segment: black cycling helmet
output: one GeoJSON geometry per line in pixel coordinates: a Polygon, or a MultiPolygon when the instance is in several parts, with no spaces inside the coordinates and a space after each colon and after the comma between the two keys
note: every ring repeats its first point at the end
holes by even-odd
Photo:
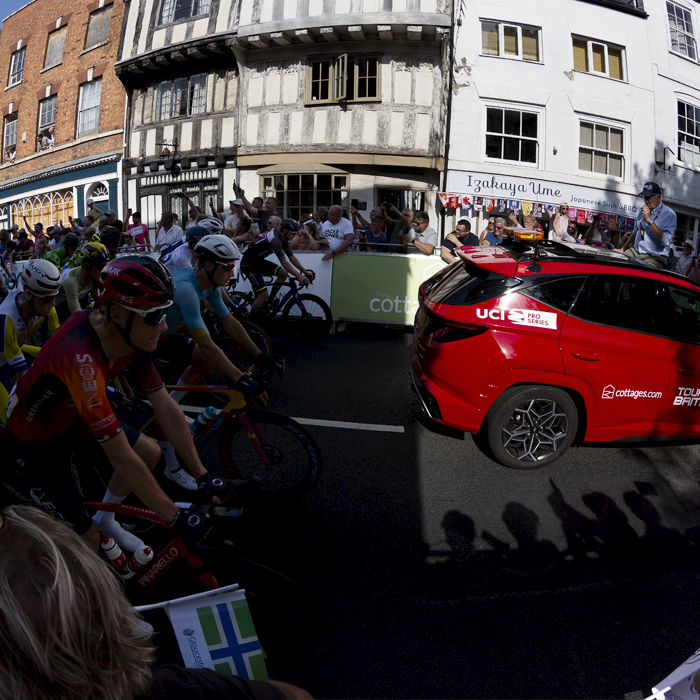
{"type": "Polygon", "coordinates": [[[201,240],[205,236],[212,235],[210,234],[215,233],[209,228],[199,225],[195,225],[186,230],[185,236],[186,242],[197,241],[201,240]]]}
{"type": "Polygon", "coordinates": [[[281,222],[280,227],[281,230],[286,230],[290,232],[296,233],[301,229],[297,221],[287,218],[281,222]]]}
{"type": "Polygon", "coordinates": [[[71,233],[68,233],[63,236],[62,240],[62,244],[64,249],[67,247],[72,247],[76,248],[80,245],[80,241],[79,237],[75,234],[71,233]]]}
{"type": "Polygon", "coordinates": [[[106,225],[99,235],[101,243],[108,247],[119,247],[121,243],[122,233],[115,227],[106,225]]]}

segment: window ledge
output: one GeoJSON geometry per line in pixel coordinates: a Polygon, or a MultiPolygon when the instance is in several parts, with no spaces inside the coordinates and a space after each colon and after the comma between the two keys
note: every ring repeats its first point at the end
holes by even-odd
{"type": "Polygon", "coordinates": [[[543,61],[537,61],[527,60],[519,57],[505,56],[496,55],[480,53],[479,56],[484,58],[505,60],[514,61],[528,65],[545,65],[543,61]]]}
{"type": "Polygon", "coordinates": [[[683,161],[676,160],[674,166],[674,167],[678,167],[695,173],[700,173],[700,166],[698,167],[694,166],[683,161]]]}
{"type": "Polygon", "coordinates": [[[540,166],[535,163],[529,163],[518,161],[512,161],[503,159],[491,158],[485,156],[483,162],[485,163],[500,164],[504,166],[512,166],[523,167],[535,170],[541,170],[540,166]]]}
{"type": "Polygon", "coordinates": [[[20,81],[12,85],[9,85],[5,87],[5,91],[7,92],[9,90],[17,87],[23,84],[23,82],[25,81],[21,80],[20,81]]]}
{"type": "Polygon", "coordinates": [[[573,69],[573,73],[583,75],[588,75],[597,78],[609,80],[617,83],[628,84],[628,80],[620,79],[613,78],[605,74],[592,72],[593,71],[584,71],[573,69]]]}
{"type": "Polygon", "coordinates": [[[79,56],[82,56],[88,53],[109,43],[109,39],[88,48],[86,48],[80,52],[79,56]]]}
{"type": "Polygon", "coordinates": [[[307,107],[314,107],[341,106],[345,105],[348,106],[358,104],[366,105],[367,104],[382,104],[382,98],[378,97],[376,98],[372,98],[355,100],[339,101],[321,101],[317,100],[303,103],[307,107]]]}
{"type": "Polygon", "coordinates": [[[669,48],[669,53],[673,56],[677,57],[686,61],[698,67],[699,62],[697,58],[695,59],[689,57],[683,54],[677,52],[669,48]]]}
{"type": "Polygon", "coordinates": [[[589,178],[597,180],[603,180],[622,184],[626,184],[626,179],[615,176],[589,171],[578,169],[577,174],[581,177],[589,178]]]}
{"type": "Polygon", "coordinates": [[[46,72],[62,65],[63,65],[63,61],[62,61],[58,63],[44,68],[40,70],[40,74],[42,74],[46,72]]]}
{"type": "Polygon", "coordinates": [[[154,31],[166,28],[172,26],[209,17],[210,13],[205,14],[193,16],[161,24],[156,25],[154,31]]]}

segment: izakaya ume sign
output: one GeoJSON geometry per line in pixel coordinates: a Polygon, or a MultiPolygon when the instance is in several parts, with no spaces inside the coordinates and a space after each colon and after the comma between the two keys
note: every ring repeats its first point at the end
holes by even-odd
{"type": "Polygon", "coordinates": [[[500,199],[504,198],[554,204],[566,201],[572,207],[614,214],[623,214],[629,217],[636,217],[643,200],[632,195],[556,182],[501,175],[464,171],[450,171],[448,192],[453,193],[469,194],[481,197],[500,199]]]}

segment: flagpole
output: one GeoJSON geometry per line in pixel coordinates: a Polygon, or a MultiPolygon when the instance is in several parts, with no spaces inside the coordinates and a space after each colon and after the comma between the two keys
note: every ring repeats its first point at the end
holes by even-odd
{"type": "Polygon", "coordinates": [[[149,605],[137,606],[134,608],[137,612],[141,612],[168,607],[184,602],[218,595],[230,591],[239,589],[239,584],[232,584],[230,585],[201,593],[175,599],[149,605]]]}

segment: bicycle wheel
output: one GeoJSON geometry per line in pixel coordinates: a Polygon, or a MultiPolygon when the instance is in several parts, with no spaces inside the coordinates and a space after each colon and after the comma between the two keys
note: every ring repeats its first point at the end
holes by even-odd
{"type": "Polygon", "coordinates": [[[332,323],[332,317],[330,309],[324,300],[312,294],[299,294],[299,299],[303,308],[299,307],[295,298],[291,298],[283,310],[282,320],[289,334],[297,341],[303,343],[314,343],[319,342],[329,334],[332,323]]]}
{"type": "Polygon", "coordinates": [[[261,443],[268,463],[264,462],[255,450],[239,421],[233,416],[223,428],[219,443],[219,459],[235,479],[246,479],[257,475],[262,481],[261,495],[269,498],[292,499],[305,495],[318,483],[323,467],[321,452],[311,434],[293,419],[271,411],[253,411],[246,414],[261,443]]]}
{"type": "Polygon", "coordinates": [[[268,656],[272,657],[278,654],[283,658],[297,650],[300,644],[310,642],[320,634],[322,623],[321,611],[314,599],[306,590],[285,575],[258,563],[219,552],[202,558],[221,587],[235,583],[245,590],[250,611],[261,645],[268,656]]]}

